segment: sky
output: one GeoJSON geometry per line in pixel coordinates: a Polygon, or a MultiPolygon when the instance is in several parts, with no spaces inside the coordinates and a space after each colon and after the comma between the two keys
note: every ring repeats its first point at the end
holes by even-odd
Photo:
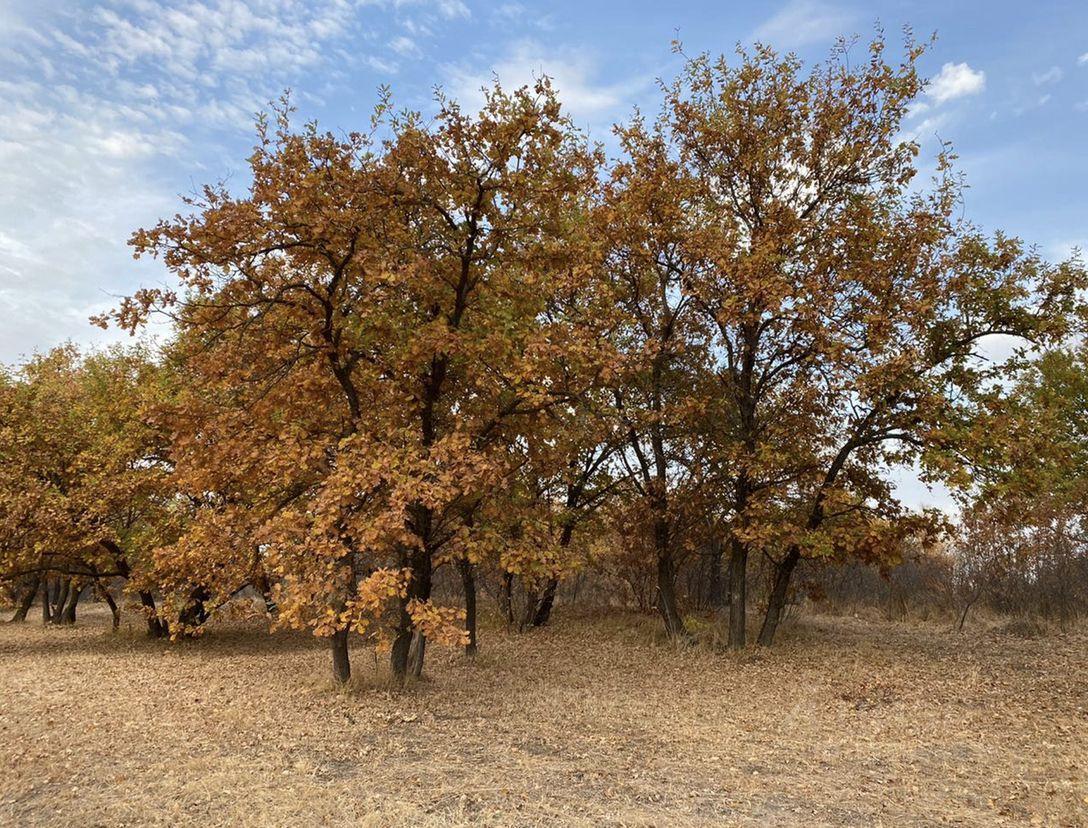
{"type": "MultiPolygon", "coordinates": [[[[316,118],[324,128],[347,131],[365,126],[381,85],[390,85],[397,105],[428,111],[435,87],[468,105],[480,101],[480,87],[496,74],[505,85],[520,85],[543,73],[552,76],[571,115],[593,138],[609,143],[611,125],[637,106],[655,111],[658,79],[673,77],[681,60],[669,47],[679,37],[686,53],[730,51],[757,40],[820,61],[839,34],[868,36],[879,22],[894,44],[906,24],[920,37],[938,36],[920,65],[932,82],[903,129],[931,153],[938,140],[952,141],[969,184],[965,216],[987,229],[1001,228],[1036,245],[1048,257],[1061,258],[1088,240],[1088,4],[1082,0],[941,0],[937,2],[819,0],[670,2],[486,2],[466,0],[0,0],[0,362],[12,363],[66,340],[93,344],[120,336],[90,327],[87,320],[139,286],[167,280],[159,262],[133,259],[126,243],[131,232],[181,210],[180,196],[219,180],[243,189],[255,114],[289,88],[301,119],[316,118]]],[[[944,494],[927,492],[905,472],[902,483],[914,504],[947,502],[944,494]]]]}

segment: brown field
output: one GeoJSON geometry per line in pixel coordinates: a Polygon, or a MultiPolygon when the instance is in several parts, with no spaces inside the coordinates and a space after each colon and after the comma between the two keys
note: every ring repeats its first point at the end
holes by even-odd
{"type": "Polygon", "coordinates": [[[702,649],[677,650],[655,641],[653,620],[631,616],[571,621],[521,637],[487,628],[476,663],[434,647],[427,680],[403,694],[386,690],[370,653],[355,651],[357,685],[346,693],[326,683],[327,651],[310,637],[285,633],[268,636],[240,622],[221,623],[200,642],[171,645],[144,640],[134,628],[111,636],[99,610],[84,613],[77,629],[42,628],[39,622],[0,626],[0,731],[6,763],[0,779],[0,824],[7,825],[864,825],[1088,825],[1088,637],[1083,629],[1031,639],[981,629],[957,636],[946,626],[814,617],[789,626],[778,649],[735,656],[702,649]]]}

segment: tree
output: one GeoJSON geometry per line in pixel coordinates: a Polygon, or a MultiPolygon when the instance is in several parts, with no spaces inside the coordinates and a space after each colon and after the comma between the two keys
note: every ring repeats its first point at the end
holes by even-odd
{"type": "Polygon", "coordinates": [[[613,304],[612,343],[617,355],[608,383],[618,432],[627,438],[621,457],[630,486],[648,514],[657,571],[657,605],[669,637],[682,640],[688,635],[676,590],[677,553],[685,503],[695,498],[690,454],[695,423],[701,407],[698,393],[707,362],[705,326],[696,315],[688,285],[700,263],[689,254],[691,180],[670,150],[664,122],[649,126],[638,116],[618,132],[626,157],[614,166],[597,213],[597,234],[601,240],[600,277],[613,304]]]}
{"type": "Polygon", "coordinates": [[[1088,397],[1088,362],[1082,342],[1063,346],[1009,368],[1002,384],[995,386],[983,401],[982,412],[972,429],[980,449],[971,486],[962,493],[964,516],[960,541],[956,546],[957,585],[962,608],[960,627],[972,605],[983,598],[998,611],[1019,614],[1033,613],[1065,620],[1088,610],[1088,551],[1084,543],[1085,505],[1088,482],[1088,437],[1083,417],[1088,397]]]}
{"type": "MultiPolygon", "coordinates": [[[[262,120],[251,164],[254,184],[243,198],[213,186],[188,203],[194,212],[133,236],[137,253],[162,255],[186,292],[143,290],[122,304],[113,318],[133,330],[155,309],[175,319],[184,389],[170,416],[180,487],[200,505],[194,522],[172,555],[220,597],[238,583],[240,564],[257,554],[278,581],[279,623],[308,627],[333,641],[334,677],[348,679],[347,636],[353,630],[390,649],[393,674],[405,677],[412,634],[419,631],[419,670],[425,639],[462,640],[454,612],[429,602],[434,566],[461,558],[472,511],[510,476],[506,445],[545,411],[575,394],[593,342],[583,342],[573,321],[543,313],[585,276],[579,254],[598,158],[566,120],[547,81],[509,94],[495,86],[476,118],[442,98],[432,123],[413,113],[388,117],[384,142],[358,132],[341,139],[310,126],[292,133],[285,106],[273,126],[262,120]]],[[[375,116],[375,131],[389,112],[384,99],[375,116]]]]}
{"type": "Polygon", "coordinates": [[[904,532],[924,531],[926,518],[907,518],[884,475],[890,465],[919,462],[927,474],[953,476],[961,471],[970,451],[967,425],[977,414],[978,396],[1003,369],[978,360],[988,336],[1003,334],[1040,344],[1062,338],[1085,272],[1074,263],[1050,267],[1016,240],[999,234],[990,239],[956,216],[962,184],[945,147],[930,189],[915,187],[917,144],[901,139],[901,121],[924,84],[914,66],[923,49],[907,37],[902,64],[890,66],[879,34],[862,62],[847,59],[851,44],[842,42],[825,64],[805,75],[800,60],[758,45],[750,53],[739,49],[736,64],[704,55],[688,59],[680,77],[668,89],[656,156],[634,156],[654,193],[672,200],[670,210],[652,213],[654,232],[677,232],[672,260],[688,264],[661,296],[697,315],[715,385],[700,406],[702,443],[713,445],[713,462],[731,526],[729,643],[735,648],[746,644],[746,571],[752,554],[767,555],[775,570],[759,642],[772,643],[795,567],[802,558],[891,552],[904,532]]]}
{"type": "MultiPolygon", "coordinates": [[[[57,623],[74,623],[79,598],[89,585],[117,606],[107,584],[116,577],[130,579],[129,587],[139,590],[138,579],[151,577],[151,549],[167,540],[175,529],[163,455],[163,435],[145,416],[147,403],[157,391],[158,371],[145,350],[114,348],[85,356],[69,344],[30,359],[19,371],[10,372],[0,390],[4,416],[0,436],[0,534],[5,540],[0,552],[0,576],[32,578],[31,601],[41,582],[44,618],[57,623]]],[[[144,604],[154,601],[146,591],[144,604]]]]}

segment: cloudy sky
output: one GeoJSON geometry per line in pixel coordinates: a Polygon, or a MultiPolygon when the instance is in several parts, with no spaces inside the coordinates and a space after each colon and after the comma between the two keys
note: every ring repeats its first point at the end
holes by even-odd
{"type": "Polygon", "coordinates": [[[1088,3],[1081,1],[963,0],[934,2],[835,0],[640,2],[633,0],[484,3],[476,0],[0,0],[0,362],[11,362],[67,339],[90,343],[117,335],[92,330],[86,319],[138,285],[165,279],[155,262],[133,261],[125,245],[130,232],[178,209],[178,195],[222,178],[243,187],[254,112],[289,86],[302,115],[337,130],[363,126],[380,84],[391,84],[398,104],[427,109],[434,85],[470,104],[493,72],[509,85],[551,74],[572,114],[595,138],[608,139],[610,124],[637,104],[653,108],[656,78],[670,76],[678,65],[669,43],[677,33],[688,51],[730,51],[735,43],[759,39],[817,60],[839,33],[869,33],[877,20],[894,36],[902,24],[940,37],[922,65],[933,84],[905,129],[924,143],[953,140],[970,182],[966,214],[984,226],[1006,228],[1059,257],[1088,239],[1088,146],[1088,3]]]}

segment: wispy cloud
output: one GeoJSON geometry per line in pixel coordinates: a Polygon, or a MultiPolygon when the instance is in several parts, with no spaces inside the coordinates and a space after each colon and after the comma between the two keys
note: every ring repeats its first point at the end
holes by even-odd
{"type": "Polygon", "coordinates": [[[457,0],[421,0],[398,12],[393,0],[197,0],[101,0],[79,4],[3,2],[0,20],[0,162],[0,276],[0,361],[9,361],[36,348],[67,338],[92,339],[87,317],[132,288],[136,279],[159,281],[165,276],[155,265],[132,263],[125,244],[130,231],[176,209],[176,190],[191,187],[190,171],[199,179],[215,179],[226,171],[226,161],[203,174],[200,166],[215,155],[238,158],[236,146],[251,133],[253,113],[286,87],[301,84],[311,96],[345,81],[347,69],[372,66],[385,75],[393,74],[396,56],[406,56],[415,44],[407,38],[378,38],[375,28],[383,14],[386,27],[465,17],[469,10],[457,0]]]}
{"type": "Polygon", "coordinates": [[[471,12],[467,5],[461,0],[394,0],[394,7],[399,9],[423,6],[433,6],[440,14],[445,19],[471,18],[471,12]]]}
{"type": "Polygon", "coordinates": [[[830,44],[836,36],[850,34],[848,30],[856,19],[854,14],[842,8],[817,0],[791,0],[776,13],[758,27],[753,34],[753,39],[782,48],[794,48],[821,41],[830,44]]]}
{"type": "Polygon", "coordinates": [[[606,82],[599,79],[599,65],[589,53],[573,48],[549,48],[532,39],[522,39],[514,43],[490,65],[475,65],[455,64],[446,67],[449,90],[453,96],[467,106],[479,106],[483,101],[482,88],[488,86],[494,76],[508,89],[530,84],[545,75],[551,78],[567,111],[583,125],[610,126],[603,122],[629,106],[633,96],[650,85],[652,76],[642,76],[615,82],[606,82]]]}
{"type": "Polygon", "coordinates": [[[1061,68],[1055,65],[1040,73],[1033,73],[1032,80],[1036,86],[1042,86],[1057,83],[1063,78],[1064,74],[1061,68]]]}
{"type": "Polygon", "coordinates": [[[402,35],[393,39],[389,44],[391,49],[398,54],[407,58],[417,58],[421,53],[420,49],[415,40],[406,36],[402,35]]]}

